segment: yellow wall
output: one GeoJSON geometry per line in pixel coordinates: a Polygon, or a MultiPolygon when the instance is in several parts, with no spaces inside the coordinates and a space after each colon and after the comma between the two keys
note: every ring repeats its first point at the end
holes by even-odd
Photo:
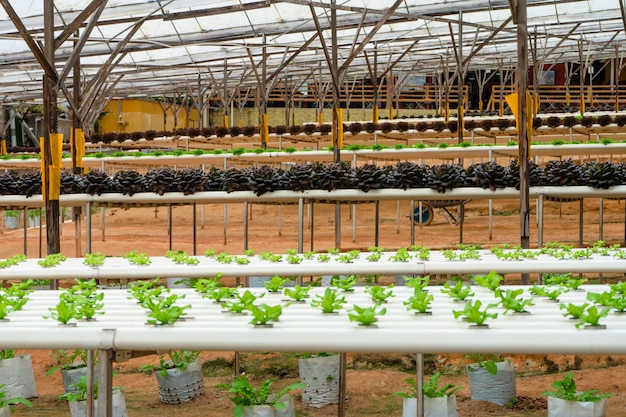
{"type": "MultiPolygon", "coordinates": [[[[174,114],[171,108],[167,112],[167,120],[164,127],[164,119],[163,112],[159,104],[150,100],[130,99],[125,99],[121,100],[113,100],[108,103],[103,110],[103,114],[98,122],[98,133],[115,132],[130,132],[152,130],[160,131],[165,130],[170,131],[174,129],[174,114]]],[[[190,112],[189,126],[185,126],[186,120],[186,111],[182,107],[178,113],[177,124],[176,128],[182,128],[187,127],[191,128],[199,126],[199,113],[195,109],[190,112]]]]}

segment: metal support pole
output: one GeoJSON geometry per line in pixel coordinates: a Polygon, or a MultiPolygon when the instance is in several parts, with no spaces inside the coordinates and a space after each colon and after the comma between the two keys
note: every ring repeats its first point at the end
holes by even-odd
{"type": "Polygon", "coordinates": [[[298,202],[298,253],[303,253],[303,243],[304,223],[304,199],[299,197],[298,202]]]}
{"type": "Polygon", "coordinates": [[[424,371],[423,354],[419,353],[416,356],[416,375],[417,407],[417,417],[424,417],[424,406],[423,385],[424,371]]]}
{"type": "Polygon", "coordinates": [[[338,413],[338,417],[344,417],[345,413],[345,406],[346,390],[347,392],[346,385],[346,369],[347,355],[344,351],[338,355],[340,355],[340,363],[339,386],[339,394],[338,413]]]}
{"type": "MultiPolygon", "coordinates": [[[[314,252],[314,203],[310,201],[310,250],[314,252]]],[[[626,208],[625,210],[625,218],[626,216],[626,208]]],[[[625,237],[626,235],[626,230],[625,232],[625,237]]]]}
{"type": "Polygon", "coordinates": [[[356,206],[354,203],[351,208],[352,208],[352,242],[355,243],[356,241],[356,206]]]}
{"type": "Polygon", "coordinates": [[[98,352],[98,402],[99,406],[97,412],[97,417],[112,417],[112,359],[113,351],[111,350],[100,349],[98,352]]]}
{"type": "Polygon", "coordinates": [[[583,235],[584,221],[583,217],[584,213],[584,199],[581,198],[579,202],[579,247],[583,247],[583,235]]]}
{"type": "Polygon", "coordinates": [[[599,240],[604,240],[603,237],[603,197],[599,198],[599,240]]]}
{"type": "Polygon", "coordinates": [[[244,225],[244,234],[243,249],[244,251],[248,249],[248,221],[249,205],[248,201],[244,201],[243,209],[244,225]]]}
{"type": "Polygon", "coordinates": [[[543,238],[544,216],[544,195],[539,193],[538,200],[537,216],[538,218],[538,248],[541,248],[543,245],[543,238]]]}
{"type": "Polygon", "coordinates": [[[87,350],[87,393],[86,397],[88,414],[87,412],[87,417],[94,417],[94,383],[95,382],[94,373],[95,362],[94,357],[94,350],[87,350]]]}
{"type": "Polygon", "coordinates": [[[169,250],[173,250],[172,241],[172,222],[173,224],[172,218],[173,214],[172,210],[172,206],[170,203],[168,206],[168,225],[169,245],[169,250]]]}
{"type": "Polygon", "coordinates": [[[92,217],[91,208],[91,203],[89,200],[86,204],[86,244],[85,242],[86,248],[86,253],[91,253],[92,247],[91,249],[92,237],[92,220],[91,215],[92,217]]]}
{"type": "Polygon", "coordinates": [[[196,204],[194,201],[193,206],[192,220],[193,224],[193,255],[196,256],[197,254],[197,215],[196,204]]]}
{"type": "Polygon", "coordinates": [[[415,245],[415,223],[413,218],[414,214],[414,207],[415,203],[412,199],[410,202],[410,213],[409,217],[410,221],[410,244],[411,246],[415,245]]]}
{"type": "MultiPolygon", "coordinates": [[[[22,211],[23,223],[23,239],[24,251],[24,255],[29,255],[27,254],[28,246],[27,233],[28,221],[27,212],[27,208],[28,207],[24,206],[22,211]]],[[[53,281],[52,279],[51,282],[53,281]]]]}
{"type": "Polygon", "coordinates": [[[380,202],[378,199],[375,203],[375,240],[374,244],[377,248],[379,245],[379,229],[380,209],[380,202]]]}
{"type": "Polygon", "coordinates": [[[490,242],[493,238],[493,200],[489,198],[488,203],[488,239],[490,242]]]}

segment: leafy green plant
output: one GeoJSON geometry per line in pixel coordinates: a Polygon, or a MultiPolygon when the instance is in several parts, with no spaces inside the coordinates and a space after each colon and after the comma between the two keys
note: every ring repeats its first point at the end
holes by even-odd
{"type": "Polygon", "coordinates": [[[378,306],[365,307],[361,307],[357,305],[353,305],[353,309],[351,313],[348,313],[349,318],[350,322],[355,321],[364,326],[370,326],[374,325],[378,321],[377,316],[386,314],[386,308],[381,308],[377,309],[378,306]]]}
{"type": "Polygon", "coordinates": [[[74,298],[75,317],[78,319],[87,320],[93,320],[97,314],[105,314],[102,310],[104,307],[103,299],[105,294],[101,292],[102,293],[93,294],[86,296],[78,293],[74,298]]]}
{"type": "Polygon", "coordinates": [[[386,302],[388,298],[395,297],[392,290],[395,284],[391,284],[386,287],[376,285],[372,286],[366,286],[364,291],[371,296],[372,300],[374,304],[379,305],[386,302]]]}
{"type": "Polygon", "coordinates": [[[276,275],[271,278],[271,279],[264,282],[263,284],[265,289],[269,292],[276,293],[281,292],[285,285],[289,280],[290,279],[279,277],[281,276],[276,275]]]}
{"type": "Polygon", "coordinates": [[[49,307],[50,315],[48,316],[42,316],[46,319],[53,319],[64,325],[68,324],[72,319],[76,318],[77,314],[73,303],[66,301],[61,296],[59,301],[55,307],[49,307]]]}
{"type": "Polygon", "coordinates": [[[5,383],[0,386],[0,409],[5,408],[3,407],[9,406],[10,411],[13,413],[15,405],[22,404],[28,407],[32,407],[32,402],[26,398],[20,397],[15,397],[8,399],[6,397],[8,392],[4,389],[5,383]]]}
{"type": "Polygon", "coordinates": [[[270,321],[277,321],[282,314],[282,305],[273,305],[273,306],[266,304],[256,305],[252,304],[248,307],[252,315],[252,319],[249,323],[257,326],[261,326],[268,325],[270,321]]]}
{"type": "Polygon", "coordinates": [[[319,254],[317,258],[317,261],[322,263],[330,261],[331,258],[330,255],[326,254],[319,254]]]}
{"type": "Polygon", "coordinates": [[[417,259],[424,260],[429,260],[430,254],[430,249],[422,245],[413,245],[408,248],[412,252],[418,252],[414,255],[417,259]]]}
{"type": "Polygon", "coordinates": [[[390,261],[395,262],[407,262],[413,257],[407,248],[399,248],[393,256],[392,254],[389,258],[390,261]]]}
{"type": "Polygon", "coordinates": [[[495,289],[495,296],[500,299],[501,306],[505,309],[504,314],[506,314],[510,311],[517,313],[523,313],[527,312],[527,307],[534,306],[534,301],[531,299],[525,299],[522,297],[524,290],[522,289],[508,289],[504,292],[500,289],[495,289]]]}
{"type": "Polygon", "coordinates": [[[345,292],[350,292],[354,291],[354,287],[357,283],[357,277],[354,275],[349,275],[341,278],[337,274],[331,278],[331,285],[332,285],[345,292]]]}
{"type": "Polygon", "coordinates": [[[58,371],[65,371],[82,367],[87,366],[87,350],[69,350],[61,349],[52,351],[52,357],[56,365],[51,367],[46,373],[47,377],[58,371]]]}
{"type": "Polygon", "coordinates": [[[425,291],[427,286],[430,284],[430,277],[431,276],[427,275],[422,277],[413,277],[403,276],[402,278],[406,287],[412,288],[417,291],[418,290],[425,291]]]}
{"type": "Polygon", "coordinates": [[[497,290],[501,285],[504,278],[495,271],[491,271],[486,275],[477,275],[473,277],[474,281],[475,282],[482,287],[486,288],[492,291],[497,290]]]}
{"type": "Polygon", "coordinates": [[[483,368],[493,375],[496,375],[498,371],[497,363],[504,360],[503,356],[498,354],[487,354],[489,355],[481,354],[472,354],[464,356],[468,359],[472,359],[475,363],[474,367],[471,366],[467,368],[471,371],[477,369],[483,368]]]}
{"type": "Polygon", "coordinates": [[[598,402],[604,398],[606,398],[616,395],[613,393],[601,393],[597,390],[579,391],[574,380],[574,375],[571,371],[563,379],[554,381],[550,386],[555,389],[552,391],[545,391],[540,395],[545,396],[551,396],[565,400],[583,402],[598,402]]]}
{"type": "Polygon", "coordinates": [[[568,317],[574,319],[580,319],[586,309],[589,305],[589,303],[585,303],[581,305],[576,305],[572,303],[565,304],[561,303],[558,308],[561,310],[566,310],[563,314],[564,317],[568,317]]]}
{"type": "Polygon", "coordinates": [[[296,285],[292,288],[284,288],[284,294],[288,297],[294,301],[298,302],[302,302],[303,300],[309,296],[309,292],[311,288],[310,286],[303,287],[299,285],[296,285]]]}
{"type": "Polygon", "coordinates": [[[216,261],[219,263],[225,264],[229,264],[233,262],[235,258],[236,257],[225,252],[222,252],[216,256],[216,261]]]}
{"type": "Polygon", "coordinates": [[[199,263],[199,259],[190,256],[184,251],[178,250],[180,251],[173,251],[171,250],[166,253],[165,257],[170,259],[177,264],[196,265],[199,263]]]}
{"type": "Polygon", "coordinates": [[[4,260],[0,261],[0,268],[5,268],[16,265],[27,260],[27,256],[23,254],[17,254],[4,260]]]}
{"type": "Polygon", "coordinates": [[[303,257],[298,255],[292,254],[289,255],[288,254],[286,259],[288,263],[293,264],[300,264],[304,259],[303,257]]]}
{"type": "Polygon", "coordinates": [[[83,264],[93,267],[98,267],[103,265],[106,258],[106,256],[99,252],[95,252],[91,253],[86,253],[83,261],[83,264]]]}
{"type": "Polygon", "coordinates": [[[559,296],[570,291],[568,288],[559,286],[560,287],[553,288],[545,286],[539,286],[535,285],[529,289],[529,292],[534,295],[545,297],[553,301],[557,301],[559,296]]]}
{"type": "Polygon", "coordinates": [[[235,395],[231,396],[231,401],[235,404],[234,413],[234,417],[242,417],[244,411],[244,407],[249,407],[257,405],[268,405],[279,410],[284,410],[286,406],[280,399],[289,392],[294,390],[304,388],[306,384],[298,383],[290,384],[272,396],[271,394],[270,387],[273,381],[272,379],[265,380],[259,388],[256,388],[251,385],[246,375],[240,375],[234,379],[231,385],[225,384],[219,384],[217,388],[226,389],[231,393],[235,395]]]}
{"type": "MultiPolygon", "coordinates": [[[[439,380],[442,375],[440,372],[436,372],[425,382],[422,388],[422,391],[425,397],[430,398],[437,398],[451,396],[456,392],[464,388],[463,387],[451,384],[447,384],[443,386],[439,386],[439,380]]],[[[417,398],[417,386],[415,378],[408,378],[403,381],[407,384],[405,387],[408,392],[397,392],[393,394],[403,398],[417,398]]]]}
{"type": "Polygon", "coordinates": [[[38,265],[39,265],[44,268],[47,268],[56,266],[67,259],[64,255],[58,253],[56,254],[50,254],[46,256],[46,257],[42,259],[37,261],[38,265]]]}
{"type": "Polygon", "coordinates": [[[606,291],[601,293],[589,292],[586,295],[586,299],[598,305],[609,307],[613,305],[613,293],[609,291],[609,292],[606,291]]]}
{"type": "Polygon", "coordinates": [[[376,262],[380,260],[382,256],[383,255],[379,252],[373,252],[368,255],[367,254],[366,260],[370,261],[371,262],[376,262]]]}
{"type": "Polygon", "coordinates": [[[232,298],[236,296],[238,292],[236,288],[218,286],[214,288],[207,293],[202,296],[212,300],[216,303],[221,303],[223,299],[228,299],[232,298]]]}
{"type": "Polygon", "coordinates": [[[594,304],[585,310],[579,318],[580,322],[576,324],[577,329],[584,326],[591,327],[601,327],[604,326],[600,324],[600,320],[608,315],[610,311],[610,307],[605,307],[599,310],[594,304]]]}
{"type": "Polygon", "coordinates": [[[415,289],[414,293],[408,300],[402,303],[407,307],[407,311],[414,311],[418,313],[428,313],[430,310],[430,305],[434,299],[433,295],[419,289],[415,289]]]}
{"type": "Polygon", "coordinates": [[[497,313],[489,313],[488,310],[496,306],[495,304],[490,304],[486,305],[484,309],[481,310],[482,304],[481,300],[477,300],[473,302],[467,301],[463,310],[453,310],[452,312],[455,318],[463,317],[468,323],[471,323],[477,326],[484,326],[487,319],[491,318],[496,319],[498,315],[497,313]]]}
{"type": "Polygon", "coordinates": [[[235,296],[237,297],[236,300],[228,301],[221,304],[224,309],[229,312],[235,314],[244,314],[257,299],[262,298],[265,294],[256,295],[250,291],[248,289],[240,295],[238,291],[235,296]]]}
{"type": "Polygon", "coordinates": [[[334,313],[343,308],[343,304],[345,304],[346,300],[344,296],[339,296],[338,291],[330,288],[326,288],[323,295],[317,294],[313,300],[312,298],[310,305],[313,307],[317,307],[321,308],[323,314],[329,314],[334,313]]]}
{"type": "Polygon", "coordinates": [[[152,262],[148,255],[144,253],[140,253],[135,250],[132,251],[123,255],[122,254],[122,258],[127,259],[131,264],[138,265],[148,265],[152,263],[152,262]]]}
{"type": "Polygon", "coordinates": [[[470,297],[475,295],[470,286],[464,284],[464,282],[458,279],[454,285],[450,285],[449,283],[445,283],[440,291],[444,294],[446,294],[450,297],[455,301],[463,301],[470,297]]]}
{"type": "Polygon", "coordinates": [[[161,376],[166,377],[167,375],[167,370],[172,369],[178,369],[182,371],[186,370],[189,365],[194,362],[199,357],[200,351],[196,350],[191,351],[187,350],[183,350],[179,351],[167,351],[167,359],[165,354],[159,355],[159,365],[142,365],[137,369],[141,372],[158,372],[161,376]]]}

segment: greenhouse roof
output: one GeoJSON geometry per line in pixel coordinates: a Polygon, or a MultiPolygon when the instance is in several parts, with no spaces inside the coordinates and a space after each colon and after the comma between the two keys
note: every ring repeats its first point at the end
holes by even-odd
{"type": "MultiPolygon", "coordinates": [[[[332,23],[331,10],[336,10],[336,30],[339,77],[349,82],[391,73],[401,79],[411,76],[424,76],[440,73],[447,65],[452,73],[461,61],[463,70],[514,68],[517,61],[516,28],[510,6],[517,0],[449,0],[436,4],[431,0],[336,0],[265,0],[55,0],[54,19],[56,44],[55,69],[69,92],[72,87],[72,70],[65,73],[67,64],[72,62],[75,45],[85,44],[80,51],[81,77],[86,90],[93,79],[93,90],[111,97],[144,97],[201,92],[206,98],[239,89],[256,88],[265,73],[269,83],[280,82],[296,90],[307,83],[330,83],[332,23]]],[[[560,62],[583,63],[611,58],[623,59],[626,40],[624,0],[527,0],[530,65],[560,62]]],[[[0,96],[4,103],[21,103],[41,99],[43,69],[21,34],[28,32],[34,44],[44,45],[44,16],[42,0],[0,0],[0,96]]]]}

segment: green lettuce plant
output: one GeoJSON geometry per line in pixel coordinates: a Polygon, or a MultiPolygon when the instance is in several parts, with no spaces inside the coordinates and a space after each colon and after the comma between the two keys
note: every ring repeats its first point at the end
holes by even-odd
{"type": "Polygon", "coordinates": [[[313,300],[312,298],[310,305],[313,307],[321,308],[323,314],[330,314],[334,313],[343,308],[343,305],[346,301],[345,297],[338,294],[338,291],[330,288],[326,288],[323,295],[317,294],[313,300]]]}
{"type": "Polygon", "coordinates": [[[616,395],[613,393],[599,393],[599,390],[579,391],[574,380],[574,375],[571,371],[563,379],[554,381],[550,386],[555,389],[551,391],[545,391],[540,395],[554,397],[569,401],[588,402],[598,402],[605,398],[606,398],[616,395]]]}

